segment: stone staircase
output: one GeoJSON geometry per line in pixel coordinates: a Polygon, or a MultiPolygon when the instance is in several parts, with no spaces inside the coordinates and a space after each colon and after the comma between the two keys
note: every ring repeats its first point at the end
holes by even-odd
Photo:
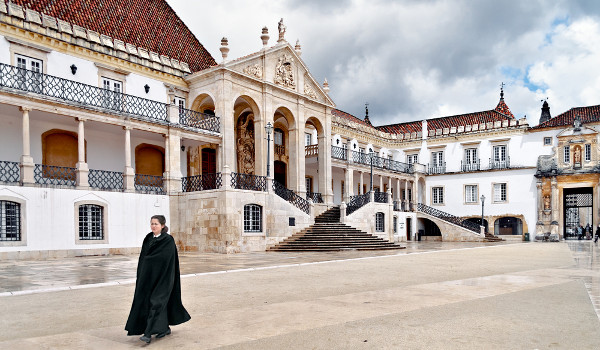
{"type": "Polygon", "coordinates": [[[276,245],[268,249],[268,251],[330,251],[353,250],[382,250],[401,249],[406,248],[399,245],[356,229],[347,225],[340,223],[340,208],[337,206],[330,209],[315,218],[315,224],[295,234],[276,245]]]}

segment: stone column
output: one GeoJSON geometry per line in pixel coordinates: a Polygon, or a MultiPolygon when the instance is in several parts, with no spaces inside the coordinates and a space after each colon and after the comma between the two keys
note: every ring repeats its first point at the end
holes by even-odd
{"type": "Polygon", "coordinates": [[[400,179],[398,178],[396,178],[396,191],[395,200],[399,202],[401,201],[400,191],[401,191],[400,183],[400,179]]]}
{"type": "Polygon", "coordinates": [[[381,175],[379,175],[379,186],[380,192],[384,192],[383,183],[383,176],[381,175]]]}
{"type": "Polygon", "coordinates": [[[353,194],[353,169],[352,169],[348,167],[344,169],[345,177],[345,184],[343,196],[342,201],[346,203],[348,203],[353,194]]]}
{"type": "Polygon", "coordinates": [[[557,180],[554,176],[551,181],[551,203],[552,209],[551,207],[552,212],[551,213],[552,221],[550,224],[550,231],[552,236],[559,240],[561,236],[559,232],[559,213],[560,207],[559,192],[557,184],[557,180]]]}
{"type": "Polygon", "coordinates": [[[404,184],[403,193],[404,195],[403,204],[406,212],[407,211],[409,210],[408,191],[408,182],[410,182],[406,179],[403,180],[404,184]]]}
{"type": "Polygon", "coordinates": [[[169,129],[168,133],[165,136],[165,173],[163,174],[166,185],[165,189],[168,194],[173,194],[181,191],[181,178],[182,176],[181,171],[180,154],[181,140],[179,130],[169,129]]]}
{"type": "Polygon", "coordinates": [[[76,165],[77,173],[76,180],[76,184],[77,188],[89,188],[89,184],[88,180],[89,170],[85,157],[86,152],[85,148],[84,119],[78,117],[78,161],[76,165]]]}
{"type": "Polygon", "coordinates": [[[231,73],[225,71],[221,76],[215,78],[219,80],[218,93],[216,94],[215,107],[215,113],[220,119],[220,132],[222,139],[221,163],[222,169],[226,164],[233,172],[240,172],[237,168],[236,151],[235,119],[234,110],[234,101],[231,100],[233,94],[232,90],[231,73]]]}
{"type": "Polygon", "coordinates": [[[132,166],[131,151],[131,138],[130,133],[132,127],[126,126],[124,127],[125,133],[125,143],[124,147],[125,153],[125,167],[123,177],[124,184],[123,184],[125,192],[135,192],[135,174],[134,170],[132,166]]]}
{"type": "Polygon", "coordinates": [[[26,184],[31,184],[35,183],[34,172],[34,164],[33,159],[30,153],[30,135],[29,116],[30,108],[22,107],[19,108],[22,113],[22,155],[20,161],[20,172],[21,176],[20,181],[21,185],[26,184]]]}
{"type": "Polygon", "coordinates": [[[351,144],[351,140],[348,140],[346,144],[347,145],[346,150],[347,159],[348,163],[352,164],[353,163],[352,154],[351,144]]]}
{"type": "Polygon", "coordinates": [[[359,193],[357,194],[364,194],[363,187],[364,184],[363,179],[363,174],[365,174],[361,171],[359,171],[360,175],[359,189],[359,193]]]}
{"type": "Polygon", "coordinates": [[[543,223],[543,217],[544,201],[542,189],[542,182],[543,181],[539,180],[536,182],[537,194],[537,225],[539,225],[543,223]]]}

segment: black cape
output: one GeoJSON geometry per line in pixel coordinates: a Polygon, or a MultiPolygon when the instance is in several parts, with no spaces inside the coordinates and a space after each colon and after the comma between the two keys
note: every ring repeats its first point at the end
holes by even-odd
{"type": "Polygon", "coordinates": [[[158,238],[154,238],[151,231],[144,239],[138,263],[136,285],[132,307],[125,328],[130,336],[143,334],[150,335],[165,332],[170,325],[177,325],[190,320],[190,316],[182,304],[181,297],[180,271],[177,250],[173,237],[166,233],[161,234],[158,238]]]}

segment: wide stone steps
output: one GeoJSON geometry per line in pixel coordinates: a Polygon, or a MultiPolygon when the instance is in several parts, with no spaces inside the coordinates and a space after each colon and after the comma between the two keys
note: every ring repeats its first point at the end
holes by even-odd
{"type": "Polygon", "coordinates": [[[400,249],[404,248],[397,244],[388,241],[384,239],[364,232],[339,222],[340,218],[340,212],[339,207],[334,207],[315,218],[315,224],[289,237],[275,246],[268,249],[270,251],[330,251],[353,250],[381,250],[400,249]]]}

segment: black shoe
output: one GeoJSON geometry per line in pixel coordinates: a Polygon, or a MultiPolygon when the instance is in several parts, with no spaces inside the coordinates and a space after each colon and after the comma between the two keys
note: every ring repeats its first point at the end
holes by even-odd
{"type": "Polygon", "coordinates": [[[156,338],[161,338],[167,335],[171,334],[171,329],[169,328],[164,332],[160,333],[156,335],[156,338]]]}
{"type": "Polygon", "coordinates": [[[150,343],[151,341],[151,336],[142,335],[139,339],[147,343],[150,343]]]}

